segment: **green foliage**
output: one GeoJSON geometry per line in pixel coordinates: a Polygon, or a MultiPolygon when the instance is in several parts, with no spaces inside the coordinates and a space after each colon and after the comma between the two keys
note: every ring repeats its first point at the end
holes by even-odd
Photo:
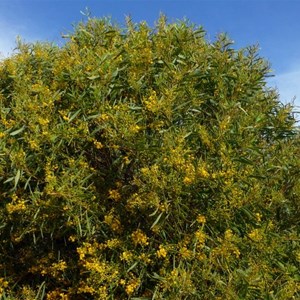
{"type": "Polygon", "coordinates": [[[277,93],[267,87],[265,79],[269,72],[268,64],[258,56],[256,46],[236,51],[227,37],[222,35],[213,43],[205,41],[205,31],[186,22],[168,24],[162,16],[153,30],[144,23],[135,26],[129,19],[125,30],[105,20],[89,19],[86,24],[79,24],[62,49],[50,44],[19,44],[17,52],[0,63],[0,239],[0,293],[3,299],[286,299],[300,298],[299,273],[300,252],[299,245],[299,207],[300,183],[299,139],[290,106],[279,103],[277,93]]]}

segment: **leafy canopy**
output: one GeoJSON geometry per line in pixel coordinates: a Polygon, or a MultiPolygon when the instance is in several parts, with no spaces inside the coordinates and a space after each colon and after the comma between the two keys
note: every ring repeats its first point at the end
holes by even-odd
{"type": "Polygon", "coordinates": [[[163,15],[152,30],[146,23],[134,24],[128,19],[126,28],[113,24],[109,20],[89,18],[86,23],[79,23],[62,48],[46,43],[18,44],[18,51],[0,64],[0,280],[0,293],[4,299],[287,299],[299,298],[299,139],[290,106],[279,103],[277,93],[266,86],[266,77],[270,72],[268,64],[258,55],[256,47],[236,50],[226,35],[220,35],[215,42],[207,42],[203,28],[184,22],[168,24],[163,15]]]}

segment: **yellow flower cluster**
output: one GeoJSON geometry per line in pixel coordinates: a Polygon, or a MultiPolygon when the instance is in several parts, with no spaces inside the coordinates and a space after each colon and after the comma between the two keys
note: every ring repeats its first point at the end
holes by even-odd
{"type": "Polygon", "coordinates": [[[198,220],[196,221],[200,224],[205,224],[206,222],[206,217],[203,215],[198,215],[196,220],[198,220]]]}
{"type": "Polygon", "coordinates": [[[257,229],[253,229],[248,235],[250,239],[251,239],[256,242],[260,242],[262,240],[264,236],[263,232],[260,231],[262,230],[257,229]]]}
{"type": "Polygon", "coordinates": [[[183,180],[184,184],[188,185],[193,183],[194,182],[196,173],[195,174],[195,169],[194,165],[190,162],[186,162],[185,165],[185,176],[183,180]]]}
{"type": "Polygon", "coordinates": [[[135,291],[140,285],[141,283],[139,278],[134,278],[130,280],[127,284],[125,288],[125,290],[127,294],[128,295],[132,295],[135,291]]]}
{"type": "Polygon", "coordinates": [[[98,149],[102,149],[104,147],[102,143],[98,141],[94,140],[93,142],[97,150],[98,149]]]}
{"type": "Polygon", "coordinates": [[[197,170],[197,175],[201,177],[202,178],[208,178],[210,175],[205,166],[201,165],[197,170]]]}
{"type": "Polygon", "coordinates": [[[84,263],[84,266],[87,270],[96,272],[100,274],[100,275],[104,275],[105,274],[108,267],[106,263],[104,262],[100,262],[98,258],[92,258],[88,260],[87,259],[84,263]]]}
{"type": "Polygon", "coordinates": [[[180,248],[179,251],[180,256],[184,259],[190,260],[191,259],[195,256],[194,255],[193,251],[189,249],[185,246],[184,246],[180,248]]]}
{"type": "Polygon", "coordinates": [[[26,210],[26,201],[22,199],[19,199],[17,195],[15,193],[12,197],[12,201],[6,205],[6,209],[9,214],[12,214],[16,212],[21,212],[26,210]]]}
{"type": "Polygon", "coordinates": [[[224,239],[218,238],[221,243],[219,246],[212,250],[212,257],[223,257],[221,258],[227,260],[238,259],[240,256],[240,251],[236,244],[237,237],[234,234],[231,229],[227,229],[224,234],[224,239]]]}
{"type": "Polygon", "coordinates": [[[121,198],[121,196],[119,192],[117,191],[119,190],[113,189],[111,190],[109,190],[109,198],[115,201],[119,201],[121,198]]]}
{"type": "Polygon", "coordinates": [[[160,110],[160,105],[159,101],[157,97],[156,91],[152,90],[149,97],[143,100],[145,106],[147,110],[148,110],[153,113],[155,113],[160,110]]]}
{"type": "Polygon", "coordinates": [[[52,264],[51,266],[47,268],[43,268],[41,271],[41,275],[50,275],[55,278],[58,278],[60,274],[66,270],[67,269],[67,265],[65,261],[61,260],[61,261],[53,263],[52,264]]]}
{"type": "Polygon", "coordinates": [[[119,217],[115,215],[113,211],[112,210],[109,214],[104,216],[104,222],[114,231],[118,233],[121,233],[123,229],[120,221],[119,217]]]}
{"type": "Polygon", "coordinates": [[[195,289],[194,285],[191,279],[191,273],[186,271],[186,270],[178,268],[174,268],[171,272],[167,274],[167,275],[162,282],[161,285],[164,289],[168,291],[175,290],[179,290],[183,293],[192,293],[195,289]]]}
{"type": "Polygon", "coordinates": [[[145,233],[144,234],[142,230],[138,229],[132,233],[131,236],[133,242],[135,246],[138,245],[145,246],[149,244],[147,235],[145,233]]]}
{"type": "Polygon", "coordinates": [[[125,251],[121,253],[120,256],[121,261],[124,261],[129,262],[133,260],[134,256],[132,252],[130,251],[125,251]]]}
{"type": "Polygon", "coordinates": [[[0,278],[0,299],[3,294],[5,290],[8,286],[8,281],[3,278],[0,278]]]}
{"type": "Polygon", "coordinates": [[[79,258],[80,260],[84,260],[87,255],[90,256],[96,255],[95,254],[99,247],[99,244],[97,243],[92,244],[87,242],[84,242],[81,246],[77,248],[77,253],[79,254],[79,258]]]}
{"type": "Polygon", "coordinates": [[[156,252],[157,257],[160,258],[166,258],[167,254],[167,250],[165,249],[163,245],[160,245],[158,250],[156,252]]]}
{"type": "Polygon", "coordinates": [[[56,289],[56,290],[48,292],[46,296],[46,300],[70,300],[70,298],[68,294],[66,294],[60,290],[58,289],[56,289]]]}
{"type": "Polygon", "coordinates": [[[195,238],[196,236],[197,243],[200,248],[201,245],[201,248],[204,244],[206,239],[206,234],[201,230],[197,230],[195,233],[195,238]]]}

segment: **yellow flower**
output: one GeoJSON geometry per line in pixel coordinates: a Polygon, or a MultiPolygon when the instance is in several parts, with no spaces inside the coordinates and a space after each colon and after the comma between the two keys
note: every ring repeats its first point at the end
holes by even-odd
{"type": "Polygon", "coordinates": [[[142,246],[148,245],[149,244],[148,239],[148,237],[141,231],[143,230],[138,229],[132,233],[131,236],[132,239],[134,244],[136,245],[140,244],[142,246]]]}
{"type": "Polygon", "coordinates": [[[160,103],[158,101],[157,96],[155,91],[151,91],[151,93],[148,99],[144,99],[143,101],[145,105],[146,109],[152,112],[157,112],[160,108],[160,103]]]}
{"type": "Polygon", "coordinates": [[[199,230],[198,229],[195,233],[195,236],[199,244],[202,245],[204,244],[206,239],[206,235],[203,231],[199,230]]]}
{"type": "Polygon", "coordinates": [[[129,284],[127,284],[125,290],[128,295],[132,295],[136,289],[137,289],[140,284],[140,280],[138,279],[134,279],[130,280],[129,284]]]}
{"type": "Polygon", "coordinates": [[[113,249],[119,247],[121,245],[121,241],[120,240],[115,238],[115,239],[108,240],[106,243],[106,246],[111,249],[113,249]]]}
{"type": "Polygon", "coordinates": [[[38,119],[38,123],[43,126],[44,125],[46,125],[50,122],[47,118],[39,117],[38,119]]]}
{"type": "Polygon", "coordinates": [[[26,210],[26,205],[24,200],[19,200],[15,203],[8,203],[6,206],[6,208],[9,214],[26,210]]]}
{"type": "Polygon", "coordinates": [[[231,240],[233,236],[232,230],[231,229],[227,229],[225,232],[225,239],[227,240],[231,240]]]}
{"type": "Polygon", "coordinates": [[[36,141],[34,140],[30,140],[29,143],[31,149],[35,150],[39,149],[39,147],[36,141]]]}
{"type": "Polygon", "coordinates": [[[255,215],[257,222],[261,222],[262,215],[260,213],[256,213],[255,215]]]}
{"type": "Polygon", "coordinates": [[[187,176],[185,178],[184,176],[183,182],[184,184],[189,185],[193,182],[193,179],[187,176]]]}
{"type": "Polygon", "coordinates": [[[116,190],[110,190],[109,193],[109,198],[116,201],[119,201],[121,197],[120,193],[116,190]]]}
{"type": "Polygon", "coordinates": [[[156,254],[158,258],[165,258],[167,255],[167,251],[161,244],[159,247],[159,250],[156,251],[156,254]]]}
{"type": "Polygon", "coordinates": [[[7,282],[4,278],[0,278],[0,298],[2,294],[8,286],[8,280],[7,282]]]}
{"type": "Polygon", "coordinates": [[[129,160],[128,156],[125,156],[123,159],[124,162],[127,166],[130,162],[130,158],[129,160]]]}
{"type": "Polygon", "coordinates": [[[108,115],[104,113],[105,114],[101,114],[99,118],[100,121],[107,121],[109,119],[109,115],[108,115]]]}
{"type": "Polygon", "coordinates": [[[98,141],[93,141],[94,145],[95,145],[96,149],[102,149],[104,147],[102,143],[98,141]]]}
{"type": "Polygon", "coordinates": [[[201,252],[202,253],[197,253],[196,257],[199,261],[203,261],[207,258],[205,254],[201,252]]]}
{"type": "Polygon", "coordinates": [[[98,291],[99,297],[99,299],[107,299],[108,295],[107,288],[106,286],[101,286],[98,291]]]}
{"type": "Polygon", "coordinates": [[[69,236],[68,240],[72,242],[75,242],[76,240],[76,236],[72,235],[70,236],[69,236]]]}
{"type": "Polygon", "coordinates": [[[86,293],[93,294],[95,293],[95,289],[94,288],[87,285],[82,285],[82,286],[78,288],[78,293],[86,293]]]}
{"type": "Polygon", "coordinates": [[[248,233],[249,238],[256,242],[258,242],[262,240],[263,238],[262,233],[257,229],[252,230],[249,234],[248,233]]]}
{"type": "Polygon", "coordinates": [[[238,248],[234,248],[232,251],[234,255],[235,253],[236,258],[239,258],[240,254],[240,252],[238,248]]]}
{"type": "Polygon", "coordinates": [[[130,127],[130,130],[132,133],[136,133],[140,131],[141,127],[138,125],[134,125],[130,127]]]}
{"type": "Polygon", "coordinates": [[[197,219],[197,222],[201,224],[205,224],[206,223],[206,219],[205,216],[201,215],[198,215],[196,221],[197,219]]]}
{"type": "Polygon", "coordinates": [[[208,178],[209,176],[209,174],[205,167],[201,166],[198,170],[198,175],[203,178],[208,178]]]}
{"type": "Polygon", "coordinates": [[[120,255],[120,259],[123,261],[129,262],[130,261],[133,259],[133,253],[130,251],[125,251],[120,255]]]}
{"type": "Polygon", "coordinates": [[[193,252],[185,247],[182,247],[179,251],[180,254],[182,258],[187,259],[191,259],[193,256],[193,252]]]}
{"type": "Polygon", "coordinates": [[[114,215],[113,214],[112,212],[104,217],[104,221],[113,231],[118,232],[120,233],[122,230],[122,226],[120,221],[118,217],[114,215]]]}
{"type": "Polygon", "coordinates": [[[138,258],[143,262],[146,264],[150,264],[152,261],[149,257],[149,255],[144,253],[140,254],[138,258]]]}
{"type": "Polygon", "coordinates": [[[123,286],[127,283],[126,282],[124,279],[120,279],[119,284],[123,286]]]}

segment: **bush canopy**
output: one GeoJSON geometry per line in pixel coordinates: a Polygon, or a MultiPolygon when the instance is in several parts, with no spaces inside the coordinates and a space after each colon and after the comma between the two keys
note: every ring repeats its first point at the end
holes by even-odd
{"type": "Polygon", "coordinates": [[[169,24],[162,15],[153,29],[145,23],[134,24],[128,19],[124,28],[106,19],[91,18],[77,25],[62,48],[48,43],[18,43],[17,51],[0,63],[0,293],[0,299],[130,299],[134,300],[167,299],[300,299],[299,205],[300,187],[299,135],[291,111],[292,107],[281,103],[275,90],[268,88],[266,78],[270,72],[269,64],[258,55],[256,46],[236,50],[228,37],[222,34],[212,42],[207,40],[203,29],[185,21],[169,24]]]}

